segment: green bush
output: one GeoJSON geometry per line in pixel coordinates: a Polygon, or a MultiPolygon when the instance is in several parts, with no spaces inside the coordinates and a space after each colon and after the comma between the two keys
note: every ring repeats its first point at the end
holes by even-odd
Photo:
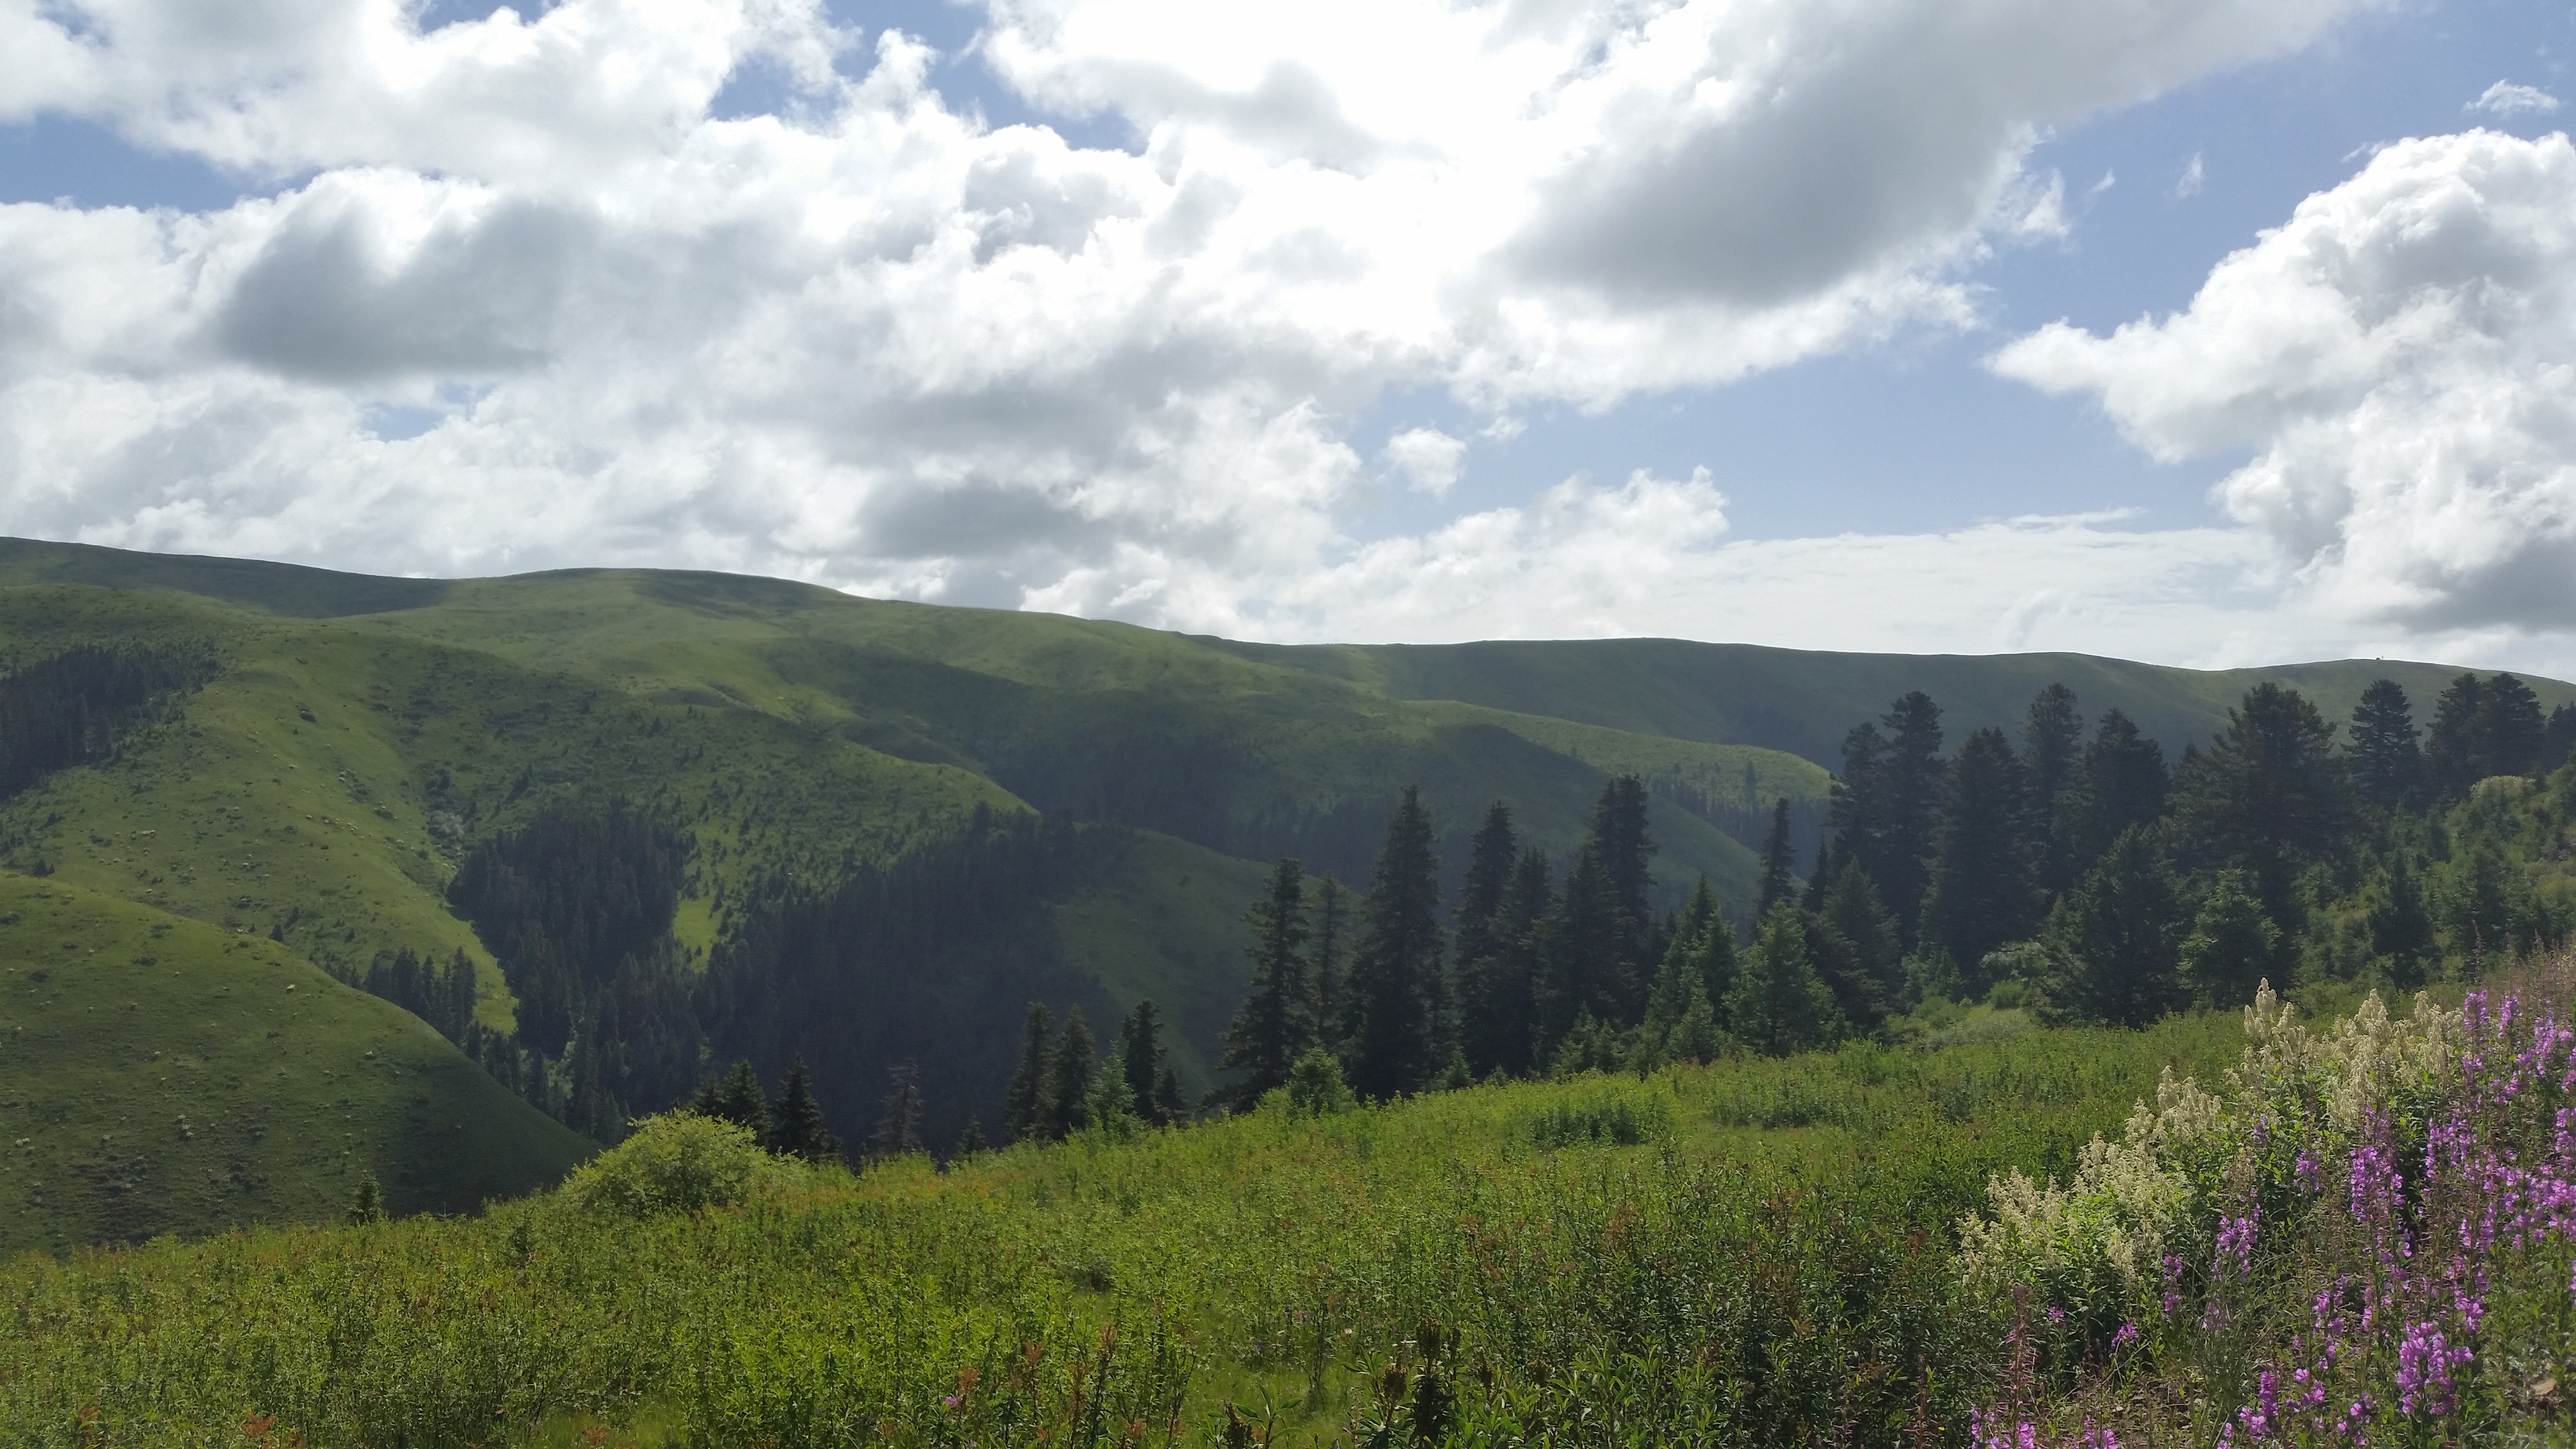
{"type": "Polygon", "coordinates": [[[578,1170],[562,1189],[565,1200],[582,1211],[638,1218],[669,1212],[690,1212],[742,1203],[758,1184],[787,1170],[762,1150],[753,1134],[735,1123],[684,1111],[655,1116],[638,1124],[627,1140],[578,1170]]]}
{"type": "Polygon", "coordinates": [[[1555,1150],[1570,1146],[1596,1144],[1634,1146],[1665,1137],[1670,1132],[1670,1107],[1663,1097],[1634,1092],[1605,1092],[1551,1104],[1532,1116],[1529,1129],[1532,1140],[1541,1150],[1555,1150]]]}

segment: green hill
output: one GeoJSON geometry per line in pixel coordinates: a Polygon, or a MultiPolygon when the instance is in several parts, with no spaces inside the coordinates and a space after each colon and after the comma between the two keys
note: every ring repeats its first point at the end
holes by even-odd
{"type": "Polygon", "coordinates": [[[362,1175],[376,1174],[392,1211],[460,1212],[552,1184],[593,1150],[592,1145],[507,1091],[409,1013],[342,985],[283,947],[62,882],[0,876],[0,1142],[0,1252],[209,1231],[232,1223],[323,1218],[346,1208],[362,1175]]]}
{"type": "MultiPolygon", "coordinates": [[[[2257,678],[2295,683],[2339,717],[2370,678],[2392,674],[2426,706],[2450,670],[2359,661],[2211,674],[2068,655],[1908,658],[1646,640],[1372,648],[1255,646],[1055,616],[865,600],[802,584],[701,573],[591,569],[467,581],[389,580],[278,565],[0,539],[0,674],[87,643],[206,659],[203,681],[134,718],[107,750],[0,800],[0,862],[49,880],[354,978],[387,952],[475,963],[480,1024],[507,1032],[518,1008],[490,946],[445,895],[460,862],[554,810],[623,804],[677,834],[684,863],[670,935],[678,971],[701,972],[744,910],[789,888],[822,892],[984,818],[1038,810],[1133,832],[1046,887],[1041,938],[994,937],[978,959],[1015,999],[960,1000],[956,981],[936,982],[943,1022],[982,1021],[973,1072],[1006,1053],[1027,993],[1086,1010],[1097,1028],[1149,995],[1177,1030],[1173,1062],[1192,1095],[1212,1086],[1217,1042],[1244,984],[1242,913],[1267,862],[1285,854],[1361,883],[1399,790],[1422,785],[1454,894],[1470,833],[1490,801],[1508,799],[1527,840],[1561,861],[1575,848],[1606,782],[1637,773],[1653,792],[1658,902],[1670,906],[1704,873],[1740,915],[1756,887],[1753,851],[1776,798],[1791,798],[1802,845],[1816,829],[1843,731],[1914,687],[1942,701],[1952,732],[2015,721],[2035,689],[2062,679],[2093,712],[2116,704],[2174,749],[2223,725],[2227,705],[2257,678]]],[[[872,1058],[819,1087],[839,1128],[860,1137],[875,1116],[885,1062],[872,1058]]],[[[759,1066],[774,1081],[789,1053],[847,1032],[818,1019],[760,1033],[759,1066]]],[[[381,1170],[389,1186],[434,1169],[400,1151],[381,1170]]],[[[884,972],[935,973],[928,956],[883,962],[884,972]]],[[[2576,698],[2569,685],[2533,680],[2545,703],[2576,698]]],[[[111,1230],[67,1214],[62,1234],[111,1230]]],[[[563,1061],[546,1090],[578,1091],[563,1061]]]]}

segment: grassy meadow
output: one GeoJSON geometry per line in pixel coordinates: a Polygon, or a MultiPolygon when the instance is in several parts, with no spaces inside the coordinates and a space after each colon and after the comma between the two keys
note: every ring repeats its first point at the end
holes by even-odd
{"type": "Polygon", "coordinates": [[[1997,1329],[1961,1299],[1953,1232],[1997,1171],[2068,1172],[2085,1140],[2116,1127],[2166,1068],[2208,1076],[2240,1050],[2233,1016],[2181,1017],[2148,1032],[2037,1031],[2012,1012],[1980,1011],[1925,1049],[1854,1045],[1832,1054],[1475,1089],[1300,1120],[1282,1104],[1210,1124],[981,1155],[943,1171],[912,1157],[857,1173],[784,1167],[743,1206],[634,1218],[585,1210],[563,1194],[366,1226],[250,1228],[196,1241],[21,1258],[0,1276],[0,1438],[8,1444],[1309,1444],[1424,1443],[1446,1431],[1476,1443],[1651,1444],[1957,1439],[1991,1380],[1997,1329]]]}

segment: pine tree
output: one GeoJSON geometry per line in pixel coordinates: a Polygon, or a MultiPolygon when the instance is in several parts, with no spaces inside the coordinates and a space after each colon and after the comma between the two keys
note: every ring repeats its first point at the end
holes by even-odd
{"type": "Polygon", "coordinates": [[[1551,938],[1548,920],[1553,894],[1548,860],[1543,850],[1533,845],[1523,850],[1515,866],[1498,927],[1504,950],[1492,977],[1495,1027],[1491,1043],[1495,1059],[1484,1071],[1519,1078],[1532,1074],[1542,1062],[1537,1052],[1543,1033],[1539,995],[1551,938]]]}
{"type": "Polygon", "coordinates": [[[1364,910],[1362,936],[1351,967],[1349,1046],[1352,1086],[1364,1096],[1385,1101],[1422,1088],[1440,1064],[1433,1054],[1434,1028],[1429,1016],[1429,979],[1441,966],[1442,939],[1437,917],[1439,891],[1435,833],[1416,786],[1407,786],[1391,819],[1373,871],[1364,910]]]}
{"type": "Polygon", "coordinates": [[[923,1102],[917,1063],[908,1058],[889,1069],[889,1089],[875,1136],[874,1154],[882,1158],[891,1158],[924,1150],[920,1135],[923,1102]]]}
{"type": "Polygon", "coordinates": [[[1476,835],[1454,925],[1460,1048],[1474,1073],[1490,1073],[1513,1051],[1513,1039],[1527,1037],[1529,1018],[1526,979],[1514,980],[1511,955],[1515,942],[1505,915],[1520,852],[1508,805],[1496,801],[1476,835]]]}
{"type": "Polygon", "coordinates": [[[1623,1023],[1634,1021],[1641,1011],[1648,978],[1656,962],[1652,959],[1651,860],[1658,848],[1649,833],[1647,793],[1639,776],[1622,775],[1609,783],[1596,803],[1587,842],[1599,864],[1608,896],[1612,971],[1603,985],[1611,1016],[1623,1023]]]}
{"type": "Polygon", "coordinates": [[[1726,1016],[1733,1034],[1748,1046],[1767,1055],[1780,1056],[1824,1045],[1840,1034],[1841,1022],[1829,988],[1814,968],[1808,952],[1807,920],[1796,907],[1783,903],[1764,916],[1752,946],[1744,954],[1726,1005],[1726,1016]]]}
{"type": "Polygon", "coordinates": [[[1062,1140],[1090,1124],[1090,1099],[1097,1063],[1094,1038],[1078,1007],[1070,1008],[1055,1050],[1045,1104],[1046,1133],[1051,1140],[1062,1140]]]}
{"type": "Polygon", "coordinates": [[[1048,1105],[1054,1069],[1053,1018],[1044,1004],[1033,1002],[1028,1006],[1019,1061],[1006,1091],[1003,1133],[1005,1145],[1045,1136],[1050,1130],[1048,1105]]]}
{"type": "Polygon", "coordinates": [[[773,1108],[766,1145],[771,1152],[818,1162],[836,1161],[840,1154],[840,1143],[825,1127],[821,1107],[813,1093],[809,1071],[801,1054],[793,1057],[773,1108]]]}
{"type": "Polygon", "coordinates": [[[1303,947],[1308,937],[1302,869],[1297,860],[1284,857],[1275,867],[1262,895],[1244,916],[1255,938],[1245,952],[1253,964],[1253,987],[1222,1039],[1222,1068],[1242,1073],[1232,1091],[1236,1106],[1246,1109],[1285,1082],[1290,1065],[1311,1045],[1312,1002],[1303,947]]]}
{"type": "Polygon", "coordinates": [[[2472,671],[2459,676],[2437,697],[2434,716],[2423,748],[2431,786],[2442,800],[2455,800],[2466,795],[2472,786],[2490,772],[2491,755],[2484,738],[2486,717],[2483,681],[2472,671]]]}
{"type": "Polygon", "coordinates": [[[1719,1046],[1714,1011],[1708,999],[1698,963],[1678,932],[1658,968],[1639,1027],[1630,1065],[1643,1072],[1676,1061],[1700,1062],[1714,1058],[1719,1046]]]}
{"type": "Polygon", "coordinates": [[[1775,905],[1791,897],[1796,888],[1794,852],[1791,837],[1791,817],[1789,800],[1784,796],[1776,800],[1772,823],[1762,850],[1763,868],[1759,893],[1758,912],[1765,915],[1775,905]]]}
{"type": "MultiPolygon", "coordinates": [[[[1140,998],[1121,1026],[1121,1052],[1123,1075],[1131,1101],[1131,1112],[1149,1125],[1164,1126],[1175,1120],[1160,1092],[1161,1078],[1171,1075],[1158,1009],[1151,999],[1140,998]]],[[[1174,1077],[1173,1092],[1177,1096],[1177,1081],[1174,1077]]]]}
{"type": "Polygon", "coordinates": [[[2229,1010],[2252,1002],[2261,981],[2270,973],[2281,942],[2281,929],[2266,915],[2244,872],[2229,868],[2218,873],[2180,950],[2181,977],[2205,1006],[2229,1010]]]}
{"type": "Polygon", "coordinates": [[[1897,923],[1880,902],[1873,884],[1855,863],[1846,861],[1828,883],[1815,914],[1849,944],[1857,972],[1872,983],[1874,996],[1891,1007],[1903,1001],[1907,992],[1903,968],[1904,951],[1897,923]]]}
{"type": "Polygon", "coordinates": [[[1928,878],[1946,770],[1942,755],[1941,710],[1928,695],[1916,690],[1896,700],[1882,722],[1888,729],[1889,747],[1884,767],[1888,802],[1884,835],[1877,841],[1878,861],[1862,858],[1885,902],[1912,940],[1928,878]]]}
{"type": "Polygon", "coordinates": [[[2142,734],[2125,713],[2115,709],[2106,711],[2086,748],[2078,780],[2069,798],[2062,802],[2061,816],[2069,839],[2068,870],[2076,876],[2088,869],[2127,829],[2154,821],[2164,813],[2171,779],[2160,744],[2142,734]]]}
{"type": "Polygon", "coordinates": [[[1541,932],[1540,978],[1536,985],[1540,1034],[1552,1062],[1556,1041],[1571,1029],[1577,1016],[1586,1014],[1616,1026],[1622,1021],[1615,939],[1616,903],[1598,854],[1588,843],[1578,849],[1541,932]]]}
{"type": "Polygon", "coordinates": [[[2037,923],[2041,900],[2026,822],[2031,790],[2004,734],[1992,728],[1974,731],[1963,744],[1947,778],[1919,936],[1924,951],[1945,950],[1960,970],[1970,992],[1981,995],[1987,984],[1979,967],[1987,955],[2008,942],[2026,937],[2037,923]]]}
{"type": "Polygon", "coordinates": [[[2040,889],[2052,896],[2062,892],[2072,883],[2073,855],[2069,834],[2061,822],[2062,798],[2077,785],[2081,775],[2083,734],[2077,696],[2062,683],[2052,682],[2034,697],[2025,716],[2022,757],[2029,793],[2027,822],[2034,842],[2032,856],[2040,889]]]}
{"type": "Polygon", "coordinates": [[[2490,676],[2485,693],[2482,723],[2493,774],[2529,776],[2543,769],[2542,752],[2548,729],[2539,699],[2526,684],[2509,672],[2490,676]]]}
{"type": "Polygon", "coordinates": [[[2435,925],[2406,851],[2400,848],[2390,853],[2384,890],[2373,900],[2368,917],[2374,954],[2384,962],[2391,986],[2410,991],[2421,987],[2428,976],[2428,964],[2436,950],[2435,925]]]}
{"type": "Polygon", "coordinates": [[[970,1115],[957,1143],[952,1160],[963,1161],[989,1150],[979,1115],[970,1115]]]}
{"type": "Polygon", "coordinates": [[[2576,706],[2562,703],[2551,712],[2545,725],[2539,773],[2553,773],[2576,759],[2576,706]]]}
{"type": "Polygon", "coordinates": [[[739,1059],[724,1077],[709,1081],[692,1101],[691,1110],[701,1115],[729,1122],[757,1135],[766,1132],[770,1114],[768,1100],[750,1063],[739,1059]]]}
{"type": "Polygon", "coordinates": [[[2055,1022],[2102,1022],[2133,1027],[2146,1025],[2184,1002],[2176,967],[2183,906],[2171,872],[2149,829],[2126,830],[2052,913],[2047,933],[2048,961],[2037,984],[2041,1016],[2055,1022]]]}
{"type": "Polygon", "coordinates": [[[1324,875],[1316,893],[1311,954],[1313,1009],[1309,1027],[1313,1040],[1338,1054],[1342,1048],[1344,1023],[1347,1015],[1347,973],[1344,960],[1349,926],[1350,892],[1329,872],[1324,875]]]}
{"type": "Polygon", "coordinates": [[[1166,1061],[1157,1071],[1150,1100],[1152,1109],[1149,1119],[1161,1126],[1187,1121],[1190,1109],[1174,1067],[1166,1061]]]}
{"type": "Polygon", "coordinates": [[[2174,813],[2178,826],[2206,864],[2247,870],[2267,916],[2278,922],[2295,921],[2292,885],[2296,872],[2341,847],[2350,814],[2350,788],[2331,746],[2334,729],[2301,694],[2266,682],[2248,691],[2241,708],[2230,710],[2229,727],[2206,752],[2193,759],[2176,783],[2174,813]]]}
{"type": "Polygon", "coordinates": [[[2382,678],[2368,685],[2354,711],[2347,746],[2350,773],[2360,798],[2382,809],[2393,808],[2412,799],[2420,786],[2425,765],[2406,692],[2396,681],[2382,678]]]}
{"type": "Polygon", "coordinates": [[[352,1198],[351,1204],[344,1214],[345,1221],[352,1225],[362,1225],[384,1221],[386,1216],[379,1181],[373,1173],[367,1173],[360,1178],[352,1198]]]}

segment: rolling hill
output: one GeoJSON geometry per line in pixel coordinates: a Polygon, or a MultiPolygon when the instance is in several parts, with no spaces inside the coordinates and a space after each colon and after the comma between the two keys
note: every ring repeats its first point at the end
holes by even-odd
{"type": "MultiPolygon", "coordinates": [[[[84,644],[179,651],[209,661],[202,680],[122,730],[112,749],[0,801],[0,860],[66,899],[207,935],[224,959],[311,970],[310,991],[368,1012],[392,1010],[339,984],[390,951],[474,963],[481,1025],[506,1032],[516,1005],[488,942],[447,902],[446,885],[469,853],[558,807],[619,801],[678,833],[686,859],[671,932],[681,970],[702,971],[749,900],[830,887],[994,814],[1046,811],[1124,835],[1048,896],[1031,989],[1101,1025],[1149,995],[1178,1030],[1174,1063],[1192,1094],[1212,1084],[1217,1036],[1244,987],[1241,912],[1277,855],[1363,882],[1396,793],[1418,782],[1433,811],[1452,889],[1485,805],[1508,799],[1528,840],[1562,860],[1611,777],[1637,773],[1653,793],[1659,899],[1670,905],[1703,873],[1738,909],[1751,897],[1771,800],[1789,798],[1803,840],[1813,838],[1843,730],[1917,687],[1943,702],[1952,730],[2015,722],[2032,692],[2054,680],[2075,687],[2089,713],[2117,705],[2174,750],[2223,726],[2227,705],[2259,678],[2295,684],[2339,717],[2372,677],[2398,677],[2424,706],[2453,670],[2357,661],[2211,674],[2069,655],[1909,658],[1643,640],[1377,647],[1251,645],[1054,616],[861,599],[797,583],[699,573],[593,569],[457,582],[380,579],[288,566],[0,539],[0,674],[84,644]]],[[[378,1171],[398,1206],[460,1206],[508,1173],[462,1174],[389,1125],[378,1171]]],[[[505,1093],[495,1117],[522,1178],[558,1171],[580,1146],[536,1131],[505,1093]]],[[[171,1115],[142,1076],[103,1071],[90,1090],[95,1112],[138,1122],[171,1115]]],[[[863,1136],[883,1083],[872,1069],[819,1085],[841,1130],[863,1136]]],[[[99,1207],[63,1212],[31,1242],[128,1231],[99,1207]]],[[[328,1209],[340,1187],[319,1178],[276,1197],[275,1216],[328,1209]]],[[[179,1230],[272,1207],[217,1197],[179,1230]]],[[[1021,999],[987,1004],[993,1043],[1017,1029],[1021,999]]],[[[0,1066],[0,1091],[24,1095],[37,1063],[0,1066]]],[[[2532,680],[2546,704],[2576,699],[2576,687],[2532,680]]],[[[973,1102],[933,1113],[951,1131],[973,1102]]]]}

